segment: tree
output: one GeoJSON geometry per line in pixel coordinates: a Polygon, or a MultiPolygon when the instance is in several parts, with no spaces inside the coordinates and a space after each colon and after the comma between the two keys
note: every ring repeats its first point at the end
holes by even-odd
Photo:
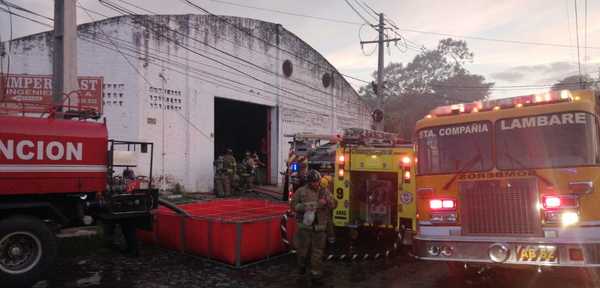
{"type": "MultiPolygon", "coordinates": [[[[487,98],[493,83],[486,82],[483,76],[469,73],[463,65],[472,61],[474,56],[469,50],[465,41],[454,40],[449,38],[440,41],[435,50],[425,50],[415,56],[413,60],[405,65],[401,63],[391,63],[384,68],[383,91],[383,99],[386,116],[384,127],[386,131],[397,132],[407,139],[411,139],[416,121],[423,118],[429,111],[438,106],[461,102],[470,102],[487,98]]],[[[376,96],[370,84],[359,88],[359,94],[370,103],[376,104],[376,96]]],[[[376,70],[372,76],[376,79],[376,70]]]]}
{"type": "Polygon", "coordinates": [[[570,90],[583,89],[587,89],[600,90],[598,79],[593,79],[588,73],[583,75],[576,75],[568,76],[556,83],[551,87],[551,90],[562,90],[566,89],[570,90]]]}

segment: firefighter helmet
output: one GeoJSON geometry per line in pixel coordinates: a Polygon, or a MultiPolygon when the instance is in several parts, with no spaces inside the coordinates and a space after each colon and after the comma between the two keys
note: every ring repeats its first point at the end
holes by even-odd
{"type": "Polygon", "coordinates": [[[311,169],[308,173],[306,177],[307,182],[311,183],[313,182],[317,182],[321,180],[321,176],[319,172],[317,170],[311,169]]]}

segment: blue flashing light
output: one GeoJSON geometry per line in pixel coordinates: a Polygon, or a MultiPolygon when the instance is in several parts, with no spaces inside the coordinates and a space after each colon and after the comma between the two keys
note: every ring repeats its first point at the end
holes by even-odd
{"type": "Polygon", "coordinates": [[[292,172],[298,172],[299,170],[299,164],[296,162],[292,162],[290,166],[291,173],[292,172]]]}

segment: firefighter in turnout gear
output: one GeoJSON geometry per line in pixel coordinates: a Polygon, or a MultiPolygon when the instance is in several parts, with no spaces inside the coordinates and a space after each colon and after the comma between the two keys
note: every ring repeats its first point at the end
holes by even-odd
{"type": "Polygon", "coordinates": [[[256,166],[254,161],[250,152],[247,151],[245,154],[245,158],[242,161],[240,168],[241,186],[242,192],[244,192],[252,189],[254,180],[256,166]]]}
{"type": "Polygon", "coordinates": [[[321,266],[326,244],[328,223],[332,221],[331,216],[331,210],[335,208],[336,204],[330,192],[321,187],[321,176],[319,172],[315,170],[309,170],[306,176],[306,184],[300,188],[293,194],[291,204],[291,209],[295,211],[299,229],[296,233],[294,243],[297,253],[298,268],[300,275],[304,275],[307,270],[307,262],[310,261],[310,265],[311,279],[315,285],[322,284],[322,275],[321,266]]]}
{"type": "Polygon", "coordinates": [[[236,185],[237,169],[237,165],[236,160],[231,149],[227,149],[224,157],[223,158],[223,163],[224,173],[226,177],[225,191],[224,196],[231,196],[231,192],[235,189],[236,185]]]}

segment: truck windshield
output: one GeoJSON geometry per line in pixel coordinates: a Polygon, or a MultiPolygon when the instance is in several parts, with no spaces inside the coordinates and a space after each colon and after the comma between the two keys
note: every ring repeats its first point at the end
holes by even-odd
{"type": "Polygon", "coordinates": [[[501,119],[496,122],[496,150],[497,168],[506,170],[515,169],[561,167],[591,165],[595,164],[598,153],[597,130],[593,115],[585,112],[563,112],[549,114],[501,119]]]}
{"type": "Polygon", "coordinates": [[[419,175],[464,172],[485,171],[491,169],[493,165],[492,160],[492,122],[482,121],[443,126],[431,127],[419,130],[417,134],[418,156],[418,171],[419,175]]]}

